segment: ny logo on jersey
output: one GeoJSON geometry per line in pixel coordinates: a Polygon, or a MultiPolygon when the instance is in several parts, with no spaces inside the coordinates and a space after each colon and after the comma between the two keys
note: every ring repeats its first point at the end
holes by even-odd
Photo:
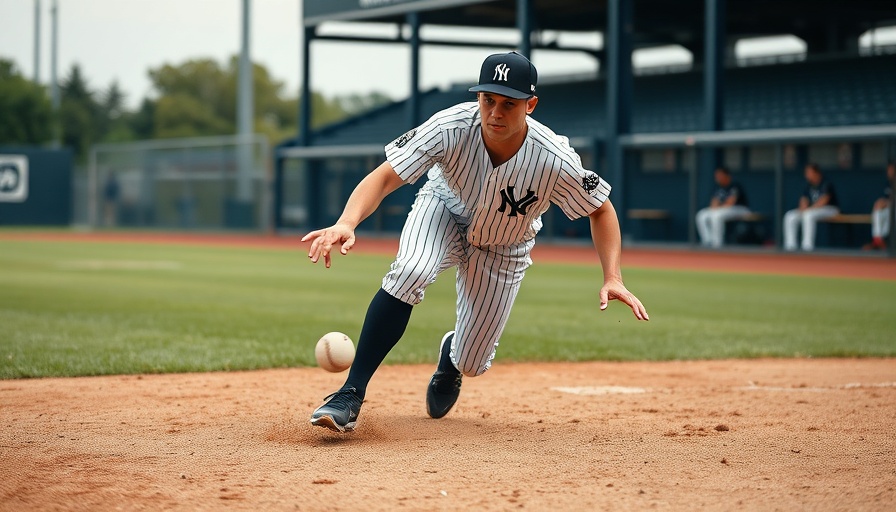
{"type": "Polygon", "coordinates": [[[508,81],[508,76],[510,69],[505,63],[501,63],[496,66],[495,71],[493,78],[494,81],[508,81]]]}
{"type": "Polygon", "coordinates": [[[496,210],[502,214],[506,211],[508,204],[510,207],[510,212],[508,213],[508,217],[515,217],[519,214],[526,215],[527,208],[538,199],[534,191],[528,190],[526,195],[518,201],[516,200],[514,192],[514,186],[508,186],[505,190],[501,190],[500,193],[502,197],[502,205],[496,210]]]}

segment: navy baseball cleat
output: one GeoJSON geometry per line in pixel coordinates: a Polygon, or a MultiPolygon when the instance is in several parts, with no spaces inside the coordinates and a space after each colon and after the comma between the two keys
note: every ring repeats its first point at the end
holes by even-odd
{"type": "Polygon", "coordinates": [[[334,431],[342,433],[354,431],[363,400],[357,395],[355,388],[345,388],[325,397],[326,403],[316,409],[309,420],[312,425],[324,427],[334,431]]]}
{"type": "Polygon", "coordinates": [[[455,404],[459,396],[462,380],[462,375],[450,361],[450,351],[451,341],[454,335],[454,331],[449,331],[442,339],[440,347],[440,359],[438,368],[431,378],[426,395],[427,412],[430,417],[435,419],[444,417],[455,404]]]}

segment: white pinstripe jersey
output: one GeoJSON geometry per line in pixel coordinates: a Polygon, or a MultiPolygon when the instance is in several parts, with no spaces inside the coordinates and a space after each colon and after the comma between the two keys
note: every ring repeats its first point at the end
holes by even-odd
{"type": "Polygon", "coordinates": [[[428,181],[418,193],[435,195],[443,200],[460,225],[466,227],[466,237],[471,244],[478,246],[515,244],[533,238],[542,226],[541,216],[553,202],[571,219],[588,215],[602,205],[609,195],[611,187],[597,174],[582,167],[580,156],[570,147],[566,137],[558,135],[527,115],[528,133],[520,150],[504,164],[494,167],[483,143],[478,102],[466,102],[438,112],[419,127],[403,135],[385,147],[387,159],[399,176],[407,183],[413,183],[428,171],[428,181]]]}

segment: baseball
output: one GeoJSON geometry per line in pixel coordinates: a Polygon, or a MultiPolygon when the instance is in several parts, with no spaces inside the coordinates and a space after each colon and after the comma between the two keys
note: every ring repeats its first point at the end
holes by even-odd
{"type": "Polygon", "coordinates": [[[339,332],[331,332],[324,335],[317,343],[315,350],[315,354],[318,365],[323,369],[330,372],[341,372],[350,367],[354,359],[355,353],[355,348],[351,339],[343,333],[339,332]]]}

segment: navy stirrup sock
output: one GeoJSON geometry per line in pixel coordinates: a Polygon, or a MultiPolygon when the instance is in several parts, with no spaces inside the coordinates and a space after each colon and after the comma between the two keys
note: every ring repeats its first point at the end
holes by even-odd
{"type": "Polygon", "coordinates": [[[377,369],[391,349],[397,344],[404,332],[409,321],[413,306],[393,297],[381,288],[373,298],[368,308],[364,323],[358,341],[356,355],[343,389],[356,388],[356,393],[363,401],[368,383],[377,369]]]}

